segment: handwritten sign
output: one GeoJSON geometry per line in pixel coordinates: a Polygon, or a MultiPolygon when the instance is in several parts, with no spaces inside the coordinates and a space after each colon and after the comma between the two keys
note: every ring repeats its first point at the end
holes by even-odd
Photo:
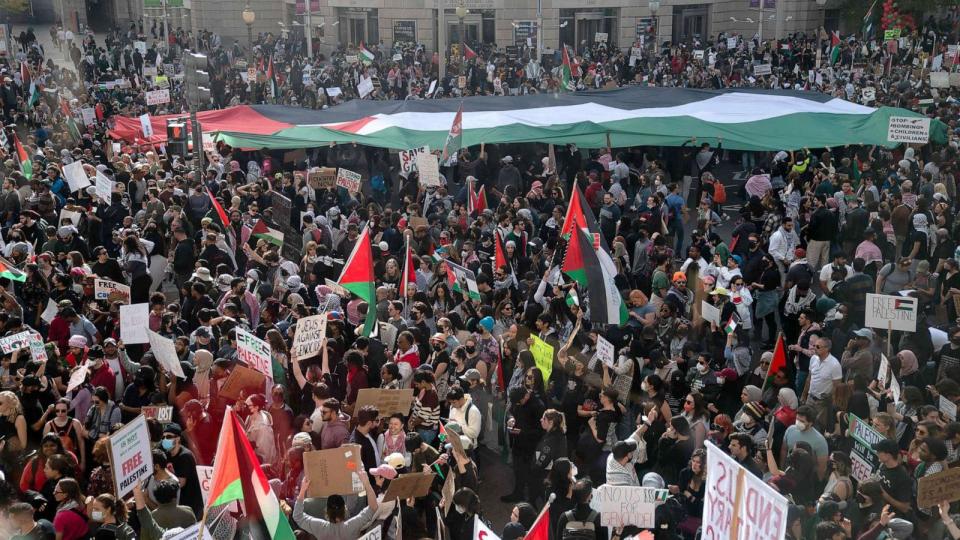
{"type": "Polygon", "coordinates": [[[332,495],[351,495],[362,491],[362,484],[358,474],[365,474],[361,457],[361,446],[356,444],[346,444],[336,448],[303,453],[304,470],[306,475],[310,480],[310,486],[307,493],[307,497],[328,497],[332,495]]]}
{"type": "Polygon", "coordinates": [[[918,304],[917,298],[894,295],[884,295],[867,293],[866,301],[865,326],[873,328],[884,329],[890,328],[894,330],[912,332],[916,331],[918,304]]]}
{"type": "Polygon", "coordinates": [[[554,347],[543,340],[536,336],[531,336],[533,343],[530,347],[530,351],[534,358],[536,366],[539,368],[543,375],[545,385],[549,380],[553,370],[554,347]]]}
{"type": "Polygon", "coordinates": [[[204,466],[198,465],[196,468],[204,503],[206,504],[208,500],[213,476],[213,466],[204,466]]]}
{"type": "Polygon", "coordinates": [[[110,454],[111,468],[114,474],[114,483],[118,497],[122,498],[132,491],[138,480],[143,480],[149,477],[153,471],[153,465],[149,432],[146,419],[142,414],[128,423],[110,437],[110,454]]]}
{"type": "Polygon", "coordinates": [[[416,156],[416,163],[419,173],[419,183],[424,186],[439,186],[441,182],[440,179],[439,165],[437,156],[429,153],[421,153],[416,156]]]}
{"type": "Polygon", "coordinates": [[[950,468],[941,472],[920,478],[917,487],[917,506],[920,508],[928,508],[936,506],[943,501],[952,502],[960,499],[960,468],[950,468]]]}
{"type": "Polygon", "coordinates": [[[126,285],[109,280],[97,278],[94,282],[94,298],[97,300],[106,300],[110,302],[119,301],[125,303],[129,303],[130,299],[130,287],[126,285]]]}
{"type": "Polygon", "coordinates": [[[165,104],[170,102],[170,92],[168,88],[145,92],[146,104],[150,106],[165,104]]]}
{"type": "Polygon", "coordinates": [[[97,170],[96,177],[96,194],[98,198],[108,203],[110,202],[113,188],[113,181],[101,172],[97,170]]]}
{"type": "Polygon", "coordinates": [[[873,448],[874,444],[884,439],[883,435],[878,432],[861,419],[852,413],[849,413],[849,431],[854,441],[853,449],[850,455],[852,463],[852,476],[859,482],[867,481],[880,466],[879,458],[873,448]]]}
{"type": "Polygon", "coordinates": [[[940,410],[944,417],[951,422],[956,420],[957,416],[957,405],[945,396],[941,394],[939,398],[939,404],[940,410]]]}
{"type": "Polygon", "coordinates": [[[924,144],[929,143],[930,129],[930,118],[926,117],[916,117],[890,116],[888,124],[888,134],[887,139],[891,142],[898,142],[924,144]]]}
{"type": "Polygon", "coordinates": [[[596,350],[596,354],[599,359],[610,368],[614,368],[614,363],[615,349],[614,345],[602,336],[598,335],[596,350]]]}
{"type": "Polygon", "coordinates": [[[707,450],[707,476],[702,525],[704,539],[748,538],[755,540],[779,540],[785,538],[786,532],[788,501],[774,489],[740,465],[731,457],[710,442],[706,442],[707,450]]]}
{"type": "Polygon", "coordinates": [[[75,161],[69,164],[68,164],[63,167],[63,173],[72,193],[74,192],[92,185],[83,167],[83,162],[79,161],[75,161]]]}
{"type": "Polygon", "coordinates": [[[367,388],[358,390],[358,396],[354,407],[355,415],[363,406],[370,405],[374,406],[379,412],[381,417],[387,417],[393,414],[400,413],[405,415],[409,414],[411,405],[413,401],[413,389],[389,389],[367,388]]]}
{"type": "Polygon", "coordinates": [[[272,377],[271,348],[269,344],[250,333],[238,328],[237,331],[237,359],[271,379],[272,377]]]}
{"type": "Polygon", "coordinates": [[[150,344],[151,350],[158,362],[166,372],[180,378],[186,378],[181,366],[179,358],[176,351],[174,341],[148,329],[148,339],[150,344]]]}
{"type": "Polygon", "coordinates": [[[655,514],[656,506],[666,501],[669,496],[669,490],[646,487],[605,485],[600,486],[595,492],[590,502],[590,507],[600,514],[601,526],[618,528],[631,525],[642,528],[655,528],[655,514]]]}
{"type": "Polygon", "coordinates": [[[149,343],[148,331],[149,329],[149,303],[139,303],[130,305],[120,305],[121,338],[125,344],[138,344],[149,343]]]}
{"type": "Polygon", "coordinates": [[[422,147],[406,150],[399,151],[398,155],[401,171],[406,174],[410,173],[412,171],[417,169],[416,158],[418,154],[429,154],[430,152],[429,146],[422,146],[422,147]]]}
{"type": "Polygon", "coordinates": [[[362,175],[344,168],[339,168],[337,172],[336,182],[336,186],[345,188],[349,193],[358,193],[360,189],[362,175]]]}
{"type": "Polygon", "coordinates": [[[771,64],[757,64],[753,66],[753,71],[755,76],[771,75],[772,71],[772,67],[771,64]]]}
{"type": "Polygon", "coordinates": [[[295,360],[300,360],[313,357],[321,353],[321,348],[322,340],[326,333],[327,317],[326,313],[312,316],[300,318],[296,323],[296,332],[291,349],[291,358],[295,360]]]}
{"type": "Polygon", "coordinates": [[[2,350],[4,354],[10,354],[15,351],[29,347],[32,336],[32,331],[28,330],[13,335],[0,338],[0,350],[2,350]]]}
{"type": "Polygon", "coordinates": [[[45,343],[41,335],[37,332],[32,332],[29,345],[31,356],[34,360],[45,363],[48,359],[45,343]]]}
{"type": "Polygon", "coordinates": [[[173,406],[146,406],[141,408],[141,414],[147,419],[155,419],[162,424],[170,423],[172,420],[173,406]]]}
{"type": "Polygon", "coordinates": [[[224,383],[219,392],[220,396],[230,399],[239,399],[241,392],[247,391],[248,396],[251,391],[257,393],[265,393],[267,377],[263,373],[243,366],[239,365],[234,367],[227,379],[224,383]]]}

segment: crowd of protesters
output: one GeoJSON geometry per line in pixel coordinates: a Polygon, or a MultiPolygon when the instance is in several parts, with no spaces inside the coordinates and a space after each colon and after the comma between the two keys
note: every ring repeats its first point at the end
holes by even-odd
{"type": "Polygon", "coordinates": [[[374,526],[391,538],[447,538],[473,540],[476,515],[507,539],[523,538],[548,500],[551,539],[629,537],[636,527],[606,531],[590,499],[602,484],[666,488],[671,498],[657,508],[655,538],[695,538],[703,516],[708,440],[790,500],[786,535],[791,539],[960,538],[950,501],[919,508],[917,482],[957,464],[960,426],[943,402],[960,402],[960,270],[955,87],[932,89],[926,78],[935,57],[950,65],[948,44],[957,42],[958,28],[950,18],[927,21],[894,45],[854,36],[835,45],[817,35],[763,43],[742,37],[729,49],[726,38],[645,48],[641,57],[602,46],[577,47],[572,60],[577,89],[635,84],[713,88],[751,86],[818,91],[859,102],[916,109],[949,125],[949,144],[881,148],[852,146],[761,153],[731,152],[695,139],[678,148],[579,149],[573,145],[557,147],[555,164],[542,145],[492,145],[462,149],[439,187],[420,187],[415,173],[401,175],[386,150],[340,145],[309,150],[312,163],[348,165],[372,180],[362,194],[311,186],[301,163],[284,162],[279,154],[217,146],[201,179],[180,158],[123,144],[118,152],[104,133],[114,116],[168,112],[169,106],[145,106],[146,66],[175,62],[198,41],[212,65],[212,107],[263,101],[323,108],[354,97],[359,76],[378,75],[374,100],[559,91],[559,56],[540,67],[478,45],[462,90],[452,75],[427,96],[437,67],[419,46],[371,47],[375,61],[346,64],[347,50],[308,62],[300,45],[272,35],[258,36],[255,51],[179,31],[143,54],[134,46],[137,26],[98,45],[95,37],[53,32],[74,66],[55,65],[33,34],[24,31],[0,87],[5,122],[13,122],[31,165],[26,168],[10,144],[0,150],[2,252],[0,334],[38,331],[47,344],[45,363],[24,349],[0,355],[0,524],[7,539],[161,538],[205,516],[197,466],[215,463],[215,443],[228,406],[236,411],[293,528],[308,539],[354,538],[374,526]],[[591,323],[587,300],[597,290],[580,287],[557,270],[568,201],[580,190],[618,269],[616,285],[629,309],[626,324],[606,327],[591,323]],[[173,406],[171,422],[150,421],[154,472],[128,502],[115,497],[107,437],[150,406],[173,406]],[[359,443],[365,496],[305,497],[304,453],[359,443]],[[237,329],[251,332],[271,345],[275,386],[230,400],[219,392],[238,365],[237,329]],[[120,340],[120,308],[125,302],[150,304],[149,329],[175,342],[183,378],[164,370],[149,347],[120,340]],[[866,293],[898,294],[918,299],[917,332],[865,328],[866,293]],[[365,227],[373,241],[376,306],[333,286],[365,227]],[[299,318],[322,313],[329,319],[320,355],[300,360],[289,353],[299,318]],[[376,498],[400,474],[422,471],[439,473],[427,496],[397,503],[376,498]],[[363,388],[413,388],[412,409],[390,416],[356,402],[363,388]],[[96,197],[95,187],[71,192],[61,169],[75,161],[115,182],[109,202],[96,197]],[[260,220],[277,227],[294,225],[303,247],[295,256],[250,231],[260,220]],[[448,287],[446,259],[475,271],[479,299],[448,287]],[[96,106],[97,117],[73,139],[59,99],[71,110],[96,106]],[[859,456],[848,429],[862,420],[883,438],[859,456]],[[554,345],[553,367],[547,377],[529,351],[530,335],[554,345]],[[129,299],[95,299],[97,277],[130,286],[129,299]],[[271,189],[291,199],[295,223],[275,223],[271,189]],[[514,475],[509,486],[481,485],[503,455],[514,475]],[[274,78],[248,84],[233,66],[244,57],[274,78]],[[489,193],[487,210],[468,213],[469,179],[489,193]],[[484,517],[498,498],[513,509],[506,525],[484,517]],[[612,367],[596,355],[600,335],[616,347],[612,367]],[[506,264],[494,267],[497,238],[503,238],[506,264]],[[771,63],[772,75],[753,77],[754,63],[771,63]],[[786,365],[769,369],[781,339],[786,365]],[[704,321],[703,300],[721,314],[715,322],[704,321]],[[367,311],[376,310],[377,331],[362,327],[367,311]],[[33,103],[24,72],[44,93],[33,103]],[[68,391],[71,375],[80,368],[88,375],[68,391]],[[225,208],[229,223],[221,223],[210,197],[225,208]],[[401,297],[406,269],[416,278],[401,297]],[[743,184],[725,176],[742,169],[743,184]],[[440,491],[452,475],[453,495],[440,491]]]}

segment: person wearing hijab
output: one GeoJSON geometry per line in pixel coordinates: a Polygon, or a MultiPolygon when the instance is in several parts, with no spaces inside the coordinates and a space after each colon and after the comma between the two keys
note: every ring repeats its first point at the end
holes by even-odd
{"type": "Polygon", "coordinates": [[[913,351],[905,349],[897,353],[896,358],[900,361],[900,366],[898,374],[898,381],[901,387],[914,386],[921,388],[923,387],[919,372],[918,361],[916,355],[913,351]]]}
{"type": "Polygon", "coordinates": [[[913,214],[912,222],[913,226],[908,235],[901,252],[902,257],[911,262],[911,270],[915,271],[920,260],[928,259],[929,255],[928,246],[928,223],[927,216],[921,213],[913,214]]]}

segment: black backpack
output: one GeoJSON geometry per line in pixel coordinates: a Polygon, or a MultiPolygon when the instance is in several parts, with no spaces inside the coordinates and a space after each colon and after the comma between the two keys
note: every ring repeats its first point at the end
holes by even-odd
{"type": "Polygon", "coordinates": [[[576,520],[574,514],[574,509],[564,513],[567,521],[562,532],[561,540],[592,540],[596,539],[595,521],[598,515],[596,511],[591,510],[589,514],[585,520],[576,520]]]}

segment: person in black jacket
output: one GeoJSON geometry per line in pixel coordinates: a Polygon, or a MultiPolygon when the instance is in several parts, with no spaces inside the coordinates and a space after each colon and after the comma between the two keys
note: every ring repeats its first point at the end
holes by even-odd
{"type": "Polygon", "coordinates": [[[556,459],[568,457],[568,453],[566,433],[566,427],[563,414],[555,409],[546,409],[540,419],[540,424],[545,433],[538,443],[535,450],[535,477],[532,488],[536,493],[540,493],[549,470],[556,459]]]}
{"type": "Polygon", "coordinates": [[[511,418],[507,423],[508,431],[511,437],[511,447],[513,459],[514,481],[513,492],[500,498],[504,502],[530,501],[533,497],[528,498],[526,493],[528,486],[532,494],[538,493],[538,486],[533,485],[534,461],[537,442],[541,439],[543,431],[541,419],[544,413],[545,406],[539,396],[525,387],[514,387],[509,393],[511,418]]]}
{"type": "Polygon", "coordinates": [[[600,523],[600,514],[590,508],[590,503],[593,493],[593,485],[590,479],[582,479],[575,483],[573,490],[573,497],[576,503],[573,509],[563,513],[558,520],[554,538],[563,538],[563,533],[568,527],[583,530],[592,528],[594,532],[596,540],[606,539],[608,536],[604,527],[600,523]]]}
{"type": "MultiPolygon", "coordinates": [[[[361,458],[364,470],[368,471],[379,466],[380,462],[378,456],[376,443],[371,432],[379,422],[379,412],[377,408],[371,405],[362,406],[356,414],[357,422],[357,426],[350,435],[349,443],[353,444],[357,444],[361,446],[361,458]]],[[[374,478],[369,478],[373,482],[374,478]]]]}

